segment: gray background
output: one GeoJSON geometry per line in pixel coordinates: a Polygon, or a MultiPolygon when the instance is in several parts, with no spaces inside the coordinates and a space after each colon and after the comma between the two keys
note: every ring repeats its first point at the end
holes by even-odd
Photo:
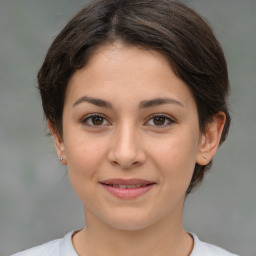
{"type": "MultiPolygon", "coordinates": [[[[0,162],[1,166],[0,193],[0,255],[6,255],[62,236],[71,230],[84,226],[83,208],[70,186],[66,169],[58,161],[51,138],[47,137],[36,82],[36,74],[42,62],[50,43],[64,25],[86,2],[77,0],[0,0],[0,162]]],[[[256,256],[256,197],[255,183],[256,179],[255,165],[256,153],[256,84],[255,80],[256,64],[256,0],[250,0],[193,0],[185,2],[196,9],[209,20],[224,49],[228,61],[232,91],[230,99],[233,121],[228,140],[220,149],[215,158],[214,166],[199,189],[186,200],[184,218],[185,228],[197,234],[200,238],[245,256],[256,256]]]]}

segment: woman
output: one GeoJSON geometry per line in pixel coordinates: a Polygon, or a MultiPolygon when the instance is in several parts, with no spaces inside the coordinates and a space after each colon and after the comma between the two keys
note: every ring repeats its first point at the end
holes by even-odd
{"type": "Polygon", "coordinates": [[[210,168],[213,157],[219,146],[226,138],[230,123],[230,118],[226,102],[229,86],[226,62],[222,50],[211,29],[197,13],[180,3],[168,0],[102,0],[95,1],[76,15],[59,34],[51,46],[38,75],[39,86],[44,111],[48,125],[55,142],[56,150],[62,164],[67,166],[73,188],[84,205],[86,220],[86,229],[70,232],[65,237],[14,255],[87,255],[119,255],[190,256],[234,255],[220,248],[200,241],[196,235],[185,231],[182,226],[182,216],[185,197],[201,182],[206,171],[210,168]]]}

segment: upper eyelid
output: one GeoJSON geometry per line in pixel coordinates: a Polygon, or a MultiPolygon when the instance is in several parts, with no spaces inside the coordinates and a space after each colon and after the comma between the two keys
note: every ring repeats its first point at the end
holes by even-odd
{"type": "Polygon", "coordinates": [[[106,119],[107,121],[107,117],[105,115],[98,113],[93,113],[85,115],[80,119],[83,120],[93,117],[98,116],[106,119]]]}
{"type": "MultiPolygon", "coordinates": [[[[168,114],[160,113],[156,113],[151,115],[150,115],[144,123],[146,123],[153,118],[159,116],[161,116],[172,122],[175,122],[175,119],[169,115],[168,114]]],[[[103,118],[108,122],[111,123],[107,117],[103,114],[97,113],[92,113],[87,115],[86,115],[81,118],[82,123],[83,122],[89,119],[90,118],[97,116],[99,116],[103,118]]]]}
{"type": "Polygon", "coordinates": [[[164,117],[169,120],[173,122],[175,122],[175,119],[169,115],[167,114],[160,113],[158,114],[154,114],[148,117],[150,118],[146,119],[149,121],[151,119],[155,117],[162,116],[160,117],[164,117]]]}
{"type": "Polygon", "coordinates": [[[82,122],[84,122],[93,117],[98,116],[103,118],[109,123],[111,122],[109,120],[105,115],[97,113],[91,113],[93,114],[89,114],[84,116],[79,120],[82,122]]]}
{"type": "Polygon", "coordinates": [[[155,115],[151,115],[144,124],[145,126],[149,126],[153,128],[161,129],[166,128],[176,123],[175,119],[166,114],[153,114],[155,115]],[[168,122],[162,125],[149,124],[150,121],[155,117],[160,117],[158,116],[166,118],[165,123],[166,121],[168,122]]]}

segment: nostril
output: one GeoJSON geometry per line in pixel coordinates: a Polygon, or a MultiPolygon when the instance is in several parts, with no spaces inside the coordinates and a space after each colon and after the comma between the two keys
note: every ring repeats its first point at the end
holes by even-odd
{"type": "Polygon", "coordinates": [[[115,165],[119,165],[117,161],[115,161],[111,162],[115,165]]]}
{"type": "Polygon", "coordinates": [[[140,163],[137,161],[132,164],[134,167],[134,165],[138,165],[140,163]]]}
{"type": "Polygon", "coordinates": [[[139,165],[141,164],[139,163],[141,162],[137,161],[130,163],[120,163],[117,161],[111,161],[112,165],[117,166],[119,166],[125,169],[128,169],[133,168],[139,165]]]}
{"type": "Polygon", "coordinates": [[[136,167],[144,163],[146,159],[146,156],[144,152],[137,149],[131,150],[130,150],[126,148],[120,148],[114,147],[116,148],[113,148],[108,152],[107,159],[111,165],[115,166],[119,166],[124,169],[128,169],[136,167]]]}

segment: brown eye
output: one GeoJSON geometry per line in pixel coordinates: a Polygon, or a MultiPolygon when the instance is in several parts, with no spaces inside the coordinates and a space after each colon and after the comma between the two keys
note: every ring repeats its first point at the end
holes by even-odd
{"type": "Polygon", "coordinates": [[[157,127],[158,126],[159,128],[168,126],[173,124],[174,123],[173,118],[172,120],[169,116],[163,115],[156,115],[152,117],[151,117],[146,124],[148,125],[157,127]]]}
{"type": "Polygon", "coordinates": [[[98,125],[102,125],[104,121],[104,118],[100,116],[95,116],[91,118],[91,120],[92,124],[98,126],[98,125]]]}
{"type": "Polygon", "coordinates": [[[167,119],[163,116],[157,116],[153,118],[153,121],[154,125],[160,126],[165,124],[166,120],[167,119]]]}
{"type": "Polygon", "coordinates": [[[86,117],[82,120],[82,124],[93,127],[99,126],[98,127],[104,126],[109,124],[109,123],[103,116],[99,115],[90,115],[86,117]]]}

